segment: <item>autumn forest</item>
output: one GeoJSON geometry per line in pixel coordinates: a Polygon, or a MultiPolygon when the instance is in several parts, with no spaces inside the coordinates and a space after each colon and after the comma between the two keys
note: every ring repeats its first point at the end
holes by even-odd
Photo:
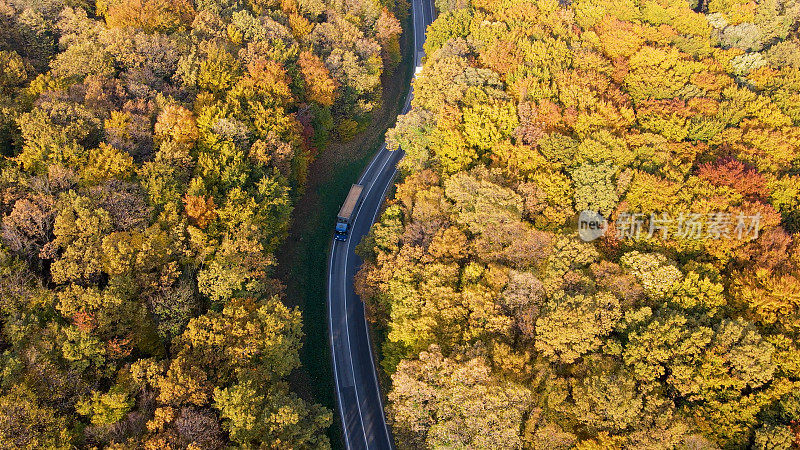
{"type": "MultiPolygon", "coordinates": [[[[375,225],[356,248],[363,263],[354,281],[371,327],[388,424],[399,449],[800,449],[800,1],[788,0],[435,0],[438,16],[426,32],[424,64],[414,77],[412,108],[385,134],[388,148],[405,151],[394,185],[375,225]],[[602,230],[587,236],[586,216],[602,221],[602,230]]],[[[305,342],[302,314],[275,275],[278,251],[287,241],[294,209],[308,185],[309,166],[334,143],[347,142],[368,130],[385,99],[386,74],[404,64],[401,37],[411,12],[408,0],[0,0],[0,448],[217,449],[221,448],[338,449],[336,407],[297,392],[292,381],[305,342]]]]}
{"type": "Polygon", "coordinates": [[[413,108],[388,135],[389,143],[406,151],[396,192],[360,250],[366,262],[356,282],[374,325],[387,336],[380,348],[383,368],[390,377],[387,411],[399,448],[662,449],[758,448],[787,449],[800,446],[800,78],[800,3],[790,0],[574,0],[567,5],[552,1],[437,0],[440,15],[427,32],[425,68],[415,78],[413,108]],[[593,241],[578,234],[579,212],[596,211],[611,222],[605,235],[593,241]],[[663,217],[708,217],[701,234],[681,232],[679,219],[666,226],[663,217]],[[658,223],[655,233],[631,233],[633,214],[658,223]],[[736,232],[740,217],[758,218],[745,224],[749,237],[736,232]]]}
{"type": "Polygon", "coordinates": [[[345,141],[368,126],[371,112],[381,101],[381,73],[399,62],[400,23],[393,12],[406,10],[390,1],[264,0],[0,0],[0,218],[0,309],[3,313],[0,349],[0,448],[220,448],[228,446],[275,448],[328,448],[332,410],[303,400],[288,388],[286,377],[299,366],[298,350],[303,340],[300,311],[284,306],[282,286],[271,277],[275,251],[285,238],[293,205],[303,188],[307,165],[332,139],[345,141]]]}

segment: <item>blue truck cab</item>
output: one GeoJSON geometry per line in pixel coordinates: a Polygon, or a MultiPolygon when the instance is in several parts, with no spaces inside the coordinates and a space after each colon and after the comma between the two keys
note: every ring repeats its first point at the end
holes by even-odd
{"type": "Polygon", "coordinates": [[[349,226],[348,222],[337,222],[335,229],[335,233],[334,238],[339,241],[346,241],[348,236],[349,226]]]}

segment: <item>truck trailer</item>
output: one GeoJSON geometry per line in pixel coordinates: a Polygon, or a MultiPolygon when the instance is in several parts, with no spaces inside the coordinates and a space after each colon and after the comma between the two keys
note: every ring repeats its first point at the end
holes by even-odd
{"type": "Polygon", "coordinates": [[[353,184],[338,214],[334,238],[339,241],[346,241],[348,237],[351,225],[351,221],[355,212],[362,200],[363,185],[353,184]]]}

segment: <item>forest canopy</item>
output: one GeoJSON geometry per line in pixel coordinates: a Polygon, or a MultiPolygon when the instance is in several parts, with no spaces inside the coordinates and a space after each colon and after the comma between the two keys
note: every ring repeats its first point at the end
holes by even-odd
{"type": "Polygon", "coordinates": [[[577,0],[561,3],[551,0],[439,0],[440,15],[428,30],[425,65],[415,79],[413,107],[387,135],[391,146],[404,148],[401,183],[360,250],[365,262],[356,283],[372,321],[386,333],[380,350],[383,368],[391,375],[388,412],[400,448],[656,449],[689,448],[796,448],[800,443],[800,133],[800,4],[794,1],[577,0]],[[614,224],[632,214],[661,216],[733,217],[739,214],[760,218],[757,236],[700,239],[668,232],[620,238],[614,224]],[[578,214],[585,209],[599,213],[612,224],[603,237],[589,242],[578,238],[578,214]]]}
{"type": "Polygon", "coordinates": [[[394,15],[407,7],[390,1],[263,0],[0,0],[0,313],[0,446],[16,448],[225,448],[329,448],[330,410],[300,398],[288,388],[287,376],[300,366],[299,351],[303,336],[300,312],[283,304],[283,288],[272,275],[277,247],[285,240],[294,202],[302,192],[308,164],[332,137],[344,141],[366,127],[381,101],[381,74],[399,62],[400,21],[394,15]]]}

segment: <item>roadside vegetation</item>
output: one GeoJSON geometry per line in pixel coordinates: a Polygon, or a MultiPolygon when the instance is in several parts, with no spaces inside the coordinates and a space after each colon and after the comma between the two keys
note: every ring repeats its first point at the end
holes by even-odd
{"type": "MultiPolygon", "coordinates": [[[[402,19],[404,32],[401,36],[402,57],[399,65],[384,73],[383,90],[383,101],[372,117],[371,125],[348,142],[332,141],[309,167],[307,184],[303,195],[297,202],[288,238],[277,254],[278,260],[276,275],[286,286],[287,298],[303,312],[304,345],[300,353],[302,367],[290,381],[298,391],[314,398],[336,412],[330,351],[326,286],[328,273],[326,272],[333,229],[338,211],[352,184],[357,182],[360,174],[383,144],[386,130],[394,124],[404,105],[413,69],[413,46],[411,28],[411,14],[402,19]]],[[[333,425],[330,432],[334,447],[341,439],[341,426],[333,425]]]]}

